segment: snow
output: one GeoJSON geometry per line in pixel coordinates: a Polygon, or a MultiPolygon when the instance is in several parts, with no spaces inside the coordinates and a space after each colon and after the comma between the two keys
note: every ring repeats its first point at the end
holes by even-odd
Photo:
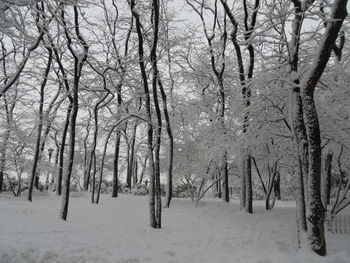
{"type": "Polygon", "coordinates": [[[239,210],[239,202],[234,200],[228,205],[219,200],[207,199],[197,205],[186,199],[175,199],[170,209],[163,209],[163,227],[159,230],[149,228],[148,197],[144,196],[122,195],[115,199],[103,194],[99,205],[90,203],[90,196],[85,193],[79,194],[72,193],[67,223],[59,219],[61,199],[53,194],[46,196],[36,196],[31,204],[23,198],[16,198],[0,193],[0,263],[57,263],[162,262],[257,262],[262,263],[287,262],[349,262],[350,254],[349,247],[350,235],[339,235],[327,233],[328,256],[322,258],[305,249],[297,249],[296,215],[294,202],[286,202],[278,201],[272,211],[265,211],[263,202],[254,202],[254,214],[248,214],[239,210]]]}
{"type": "Polygon", "coordinates": [[[291,81],[293,82],[297,81],[300,77],[300,74],[299,73],[295,71],[291,71],[291,81]]]}

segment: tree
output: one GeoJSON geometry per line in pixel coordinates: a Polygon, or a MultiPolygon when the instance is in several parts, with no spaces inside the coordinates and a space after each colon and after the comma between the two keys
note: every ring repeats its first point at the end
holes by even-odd
{"type": "Polygon", "coordinates": [[[334,0],[333,9],[331,17],[331,22],[328,23],[326,30],[318,51],[307,73],[302,77],[300,84],[304,115],[308,141],[309,166],[308,183],[308,192],[309,214],[307,215],[308,229],[308,237],[312,250],[322,256],[326,254],[326,243],[324,233],[324,224],[323,207],[321,199],[320,187],[321,169],[321,142],[319,122],[314,99],[314,92],[317,84],[326,66],[332,51],[334,44],[344,20],[347,15],[347,0],[334,0]]]}
{"type": "Polygon", "coordinates": [[[70,185],[70,181],[73,167],[75,146],[76,125],[76,121],[78,110],[79,105],[78,96],[79,86],[79,82],[81,75],[82,68],[87,58],[89,47],[82,36],[80,32],[79,21],[79,16],[78,7],[76,6],[73,7],[74,15],[74,30],[80,44],[83,48],[83,53],[79,55],[74,49],[72,42],[72,38],[66,23],[65,14],[65,6],[61,3],[61,17],[64,28],[65,35],[67,40],[67,45],[70,52],[74,59],[74,77],[72,90],[73,96],[72,94],[73,99],[72,110],[69,123],[70,123],[69,132],[70,130],[69,145],[69,151],[68,156],[69,162],[67,167],[65,176],[64,181],[64,185],[62,197],[62,205],[60,214],[62,219],[65,220],[67,219],[69,201],[70,185]]]}
{"type": "MultiPolygon", "coordinates": [[[[43,79],[40,88],[40,93],[39,114],[39,119],[36,144],[35,155],[33,161],[33,166],[31,175],[29,188],[27,200],[31,202],[32,200],[32,193],[35,180],[37,176],[36,175],[38,162],[40,157],[40,146],[42,133],[43,121],[43,109],[44,105],[45,87],[47,82],[51,67],[52,64],[53,52],[51,48],[47,48],[48,54],[48,59],[43,79]]],[[[39,5],[38,4],[37,7],[38,17],[40,11],[43,12],[43,4],[40,9],[39,5]]],[[[39,30],[39,31],[44,30],[38,24],[37,26],[39,30]]]]}
{"type": "MultiPolygon", "coordinates": [[[[225,54],[227,41],[226,20],[226,15],[224,16],[223,21],[223,28],[219,27],[222,32],[218,32],[221,34],[221,47],[218,58],[215,55],[213,45],[213,41],[215,37],[217,24],[220,25],[218,14],[217,1],[215,1],[213,10],[205,5],[204,1],[202,1],[198,11],[196,8],[191,2],[187,0],[187,2],[196,12],[199,16],[202,22],[204,34],[208,44],[210,56],[211,67],[214,74],[216,78],[217,84],[216,84],[219,88],[220,99],[219,100],[218,122],[221,127],[221,136],[225,137],[226,133],[225,122],[225,97],[224,78],[224,74],[226,65],[225,60],[225,54]],[[210,33],[208,31],[204,17],[204,8],[211,10],[213,13],[213,26],[210,33]],[[220,68],[216,67],[221,59],[220,68]]],[[[229,202],[228,175],[227,168],[227,150],[224,149],[222,153],[222,158],[220,170],[223,180],[223,186],[224,192],[223,199],[225,202],[229,202]]]]}
{"type": "MultiPolygon", "coordinates": [[[[232,25],[232,30],[230,34],[230,37],[236,52],[240,82],[242,86],[242,93],[245,106],[245,111],[243,125],[243,133],[247,133],[249,124],[249,112],[251,92],[251,83],[253,76],[255,59],[254,48],[252,44],[252,35],[255,29],[260,2],[259,0],[255,0],[252,15],[251,16],[250,25],[248,22],[249,16],[247,2],[246,0],[243,1],[244,19],[244,40],[246,41],[249,54],[248,72],[245,73],[244,65],[241,48],[237,38],[238,27],[238,23],[228,5],[226,1],[220,0],[232,25]]],[[[246,208],[247,213],[253,213],[253,207],[252,183],[251,166],[251,157],[246,142],[242,152],[242,169],[241,178],[242,182],[241,187],[241,208],[246,208]]]]}

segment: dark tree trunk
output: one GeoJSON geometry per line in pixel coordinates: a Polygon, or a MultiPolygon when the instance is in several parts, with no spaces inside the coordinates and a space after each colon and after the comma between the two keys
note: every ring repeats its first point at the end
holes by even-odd
{"type": "Polygon", "coordinates": [[[280,173],[281,172],[277,171],[276,177],[274,181],[274,187],[275,195],[277,200],[281,200],[280,182],[280,173]]]}
{"type": "Polygon", "coordinates": [[[1,189],[0,187],[0,194],[3,190],[3,175],[4,177],[3,171],[0,171],[0,185],[1,189]]]}
{"type": "Polygon", "coordinates": [[[156,128],[154,154],[155,188],[156,210],[155,209],[156,228],[161,228],[161,212],[162,208],[161,203],[161,196],[160,173],[160,146],[161,142],[162,120],[161,113],[159,105],[157,88],[158,86],[158,75],[159,73],[157,65],[157,46],[158,42],[159,12],[159,0],[153,0],[153,40],[150,58],[151,56],[152,72],[152,84],[153,98],[156,114],[158,127],[156,128]]]}
{"type": "Polygon", "coordinates": [[[325,188],[324,186],[325,194],[325,207],[330,204],[331,189],[332,185],[331,183],[332,175],[332,166],[333,152],[329,151],[327,154],[325,162],[325,188]]]}
{"type": "Polygon", "coordinates": [[[96,169],[96,158],[95,154],[97,142],[98,132],[98,106],[99,102],[97,102],[94,107],[94,129],[93,140],[90,152],[89,159],[89,163],[87,171],[87,180],[90,180],[91,176],[91,169],[92,171],[92,175],[93,179],[92,184],[92,198],[91,200],[93,204],[94,202],[95,183],[96,169]]]}
{"type": "Polygon", "coordinates": [[[135,19],[138,38],[138,48],[139,64],[141,73],[145,96],[145,104],[147,115],[147,142],[148,148],[149,170],[149,176],[150,180],[149,185],[149,195],[150,201],[149,199],[150,213],[150,224],[152,228],[157,228],[157,224],[155,212],[155,175],[153,149],[153,129],[152,125],[150,97],[148,82],[148,79],[144,62],[144,57],[143,36],[140,19],[138,12],[136,12],[135,7],[135,0],[130,0],[130,8],[133,15],[135,19]]]}
{"type": "MultiPolygon", "coordinates": [[[[244,18],[244,39],[248,42],[247,47],[249,54],[249,61],[247,75],[246,77],[245,72],[243,61],[241,47],[237,39],[238,24],[230,8],[225,0],[220,0],[233,27],[230,36],[232,42],[236,53],[237,58],[239,78],[242,88],[242,93],[245,106],[245,110],[243,128],[243,133],[245,134],[249,125],[249,112],[251,92],[251,84],[250,82],[253,77],[253,75],[255,60],[254,48],[249,40],[255,28],[260,2],[260,0],[255,0],[250,19],[250,24],[248,24],[249,16],[247,4],[247,0],[243,0],[244,18]]],[[[252,190],[251,167],[251,161],[248,147],[245,146],[244,152],[242,158],[241,186],[240,205],[241,209],[246,208],[246,212],[252,213],[253,201],[252,190]]]]}
{"type": "Polygon", "coordinates": [[[100,168],[100,172],[98,188],[97,192],[96,203],[97,205],[99,202],[101,190],[102,181],[103,177],[103,172],[105,159],[108,143],[111,135],[113,131],[116,126],[114,126],[109,132],[106,139],[104,146],[101,162],[100,168]]]}
{"type": "Polygon", "coordinates": [[[135,187],[138,182],[138,162],[136,159],[134,162],[134,166],[133,179],[133,183],[135,187]]]}
{"type": "Polygon", "coordinates": [[[71,172],[72,174],[74,159],[75,147],[76,125],[76,121],[78,110],[78,84],[75,85],[73,92],[73,99],[74,101],[71,115],[70,124],[70,129],[69,127],[70,132],[69,141],[68,164],[65,175],[63,187],[62,198],[62,203],[61,212],[60,214],[62,219],[65,220],[67,219],[68,211],[69,200],[70,186],[71,172]]]}
{"type": "Polygon", "coordinates": [[[247,212],[249,213],[253,213],[253,202],[252,185],[251,164],[251,160],[250,155],[248,155],[245,161],[246,169],[245,167],[246,175],[246,203],[245,201],[246,206],[245,207],[247,212]]]}
{"type": "MultiPolygon", "coordinates": [[[[118,181],[118,177],[119,157],[119,152],[120,146],[121,132],[119,128],[118,129],[116,133],[116,137],[114,153],[113,170],[113,184],[112,197],[118,197],[118,186],[119,188],[118,181]]],[[[121,97],[122,84],[119,84],[117,87],[117,95],[118,109],[120,109],[122,105],[122,95],[121,97]]],[[[128,37],[126,42],[126,46],[127,45],[129,37],[128,37]]],[[[127,48],[125,48],[125,52],[127,52],[127,48]]],[[[123,71],[125,74],[125,69],[123,66],[124,71],[123,71]]]]}
{"type": "Polygon", "coordinates": [[[45,117],[45,121],[43,117],[43,122],[47,122],[46,123],[46,126],[41,141],[39,156],[38,161],[35,180],[35,186],[38,190],[39,186],[39,178],[41,171],[41,167],[42,157],[44,153],[46,142],[49,134],[51,130],[51,127],[56,115],[58,108],[62,103],[65,99],[61,99],[56,106],[50,117],[50,113],[54,106],[56,101],[60,94],[61,90],[61,84],[56,94],[50,103],[44,115],[45,117]]]}
{"type": "Polygon", "coordinates": [[[223,181],[224,195],[223,197],[225,202],[229,202],[230,200],[229,190],[228,173],[228,164],[225,156],[224,160],[223,175],[223,181]]]}
{"type": "Polygon", "coordinates": [[[43,82],[41,83],[40,94],[39,115],[39,121],[37,134],[37,138],[35,152],[31,174],[28,192],[28,198],[27,196],[28,201],[32,202],[32,193],[34,184],[34,180],[37,188],[39,185],[38,180],[40,179],[36,176],[36,172],[40,153],[40,148],[41,136],[43,124],[43,114],[44,94],[45,88],[50,70],[51,69],[52,55],[52,50],[48,48],[49,56],[44,76],[43,82]]]}
{"type": "Polygon", "coordinates": [[[171,126],[170,119],[167,107],[167,97],[165,92],[161,81],[159,77],[158,82],[159,86],[163,103],[163,111],[166,122],[166,126],[167,132],[169,139],[169,146],[168,150],[169,154],[168,175],[167,179],[165,204],[164,206],[165,208],[169,208],[172,197],[173,181],[173,168],[174,146],[174,140],[171,126]]]}
{"type": "Polygon", "coordinates": [[[132,185],[132,180],[134,173],[134,167],[135,149],[136,135],[138,123],[138,121],[136,120],[133,127],[129,154],[128,162],[127,181],[127,186],[130,190],[132,185]]]}
{"type": "Polygon", "coordinates": [[[113,184],[112,197],[118,197],[118,175],[119,157],[119,153],[120,143],[121,133],[119,129],[118,129],[116,133],[116,137],[114,153],[113,172],[113,184]]]}
{"type": "Polygon", "coordinates": [[[87,121],[86,132],[86,133],[83,144],[84,146],[84,180],[83,178],[84,184],[84,191],[88,191],[90,180],[88,170],[89,161],[88,160],[88,146],[87,144],[90,133],[90,127],[91,117],[91,112],[89,109],[89,117],[87,121]]]}
{"type": "Polygon", "coordinates": [[[220,174],[217,174],[217,177],[219,181],[217,183],[218,190],[217,192],[217,196],[220,200],[222,197],[222,187],[221,183],[219,179],[220,178],[220,174]]]}
{"type": "Polygon", "coordinates": [[[56,185],[57,191],[57,195],[61,196],[62,190],[63,173],[64,163],[64,154],[67,135],[69,127],[69,124],[71,116],[73,105],[73,99],[70,97],[69,96],[70,103],[68,107],[66,115],[66,119],[64,127],[62,134],[61,145],[60,144],[59,164],[58,173],[56,185]]]}
{"type": "Polygon", "coordinates": [[[91,182],[91,203],[95,203],[95,196],[96,180],[96,156],[97,155],[93,154],[91,163],[92,163],[93,170],[91,182]]]}
{"type": "Polygon", "coordinates": [[[59,143],[57,139],[58,130],[56,130],[54,136],[55,143],[56,149],[54,165],[55,171],[51,178],[51,184],[55,185],[53,191],[57,191],[56,190],[57,174],[56,173],[58,165],[59,156],[60,148],[59,143]]]}
{"type": "Polygon", "coordinates": [[[141,170],[139,183],[142,184],[146,168],[147,164],[148,156],[147,154],[144,160],[144,162],[142,166],[142,170],[141,170]]]}
{"type": "Polygon", "coordinates": [[[63,220],[67,220],[68,211],[70,188],[70,184],[71,176],[73,169],[75,149],[76,126],[76,122],[79,106],[79,83],[82,69],[83,65],[87,58],[88,52],[89,47],[80,33],[79,27],[78,12],[78,7],[73,5],[74,17],[74,22],[75,32],[80,43],[83,47],[84,50],[82,54],[77,55],[76,51],[73,50],[72,40],[66,24],[65,17],[64,5],[62,4],[61,15],[64,29],[68,44],[68,48],[70,52],[74,58],[74,83],[72,91],[72,103],[73,101],[72,107],[71,118],[69,123],[70,125],[69,149],[68,158],[68,166],[67,166],[64,180],[64,184],[62,196],[62,204],[61,208],[60,215],[63,220]]]}

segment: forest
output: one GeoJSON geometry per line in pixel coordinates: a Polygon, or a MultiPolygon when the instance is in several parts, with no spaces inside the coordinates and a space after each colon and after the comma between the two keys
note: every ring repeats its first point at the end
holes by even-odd
{"type": "MultiPolygon", "coordinates": [[[[138,207],[141,200],[139,220],[162,233],[170,224],[169,213],[175,217],[182,213],[177,204],[184,205],[188,211],[199,214],[197,207],[214,217],[216,209],[229,221],[227,213],[236,207],[244,228],[253,219],[264,227],[258,218],[272,216],[286,206],[293,206],[291,223],[295,247],[316,257],[325,256],[330,248],[327,241],[335,223],[338,231],[350,234],[350,50],[348,38],[350,31],[346,0],[59,0],[1,0],[0,5],[0,208],[0,223],[10,207],[21,204],[22,209],[30,209],[37,202],[51,202],[55,208],[56,224],[69,223],[80,218],[70,219],[75,198],[82,197],[81,207],[93,203],[93,207],[87,207],[86,212],[106,203],[111,210],[115,204],[128,213],[127,201],[138,207]],[[189,200],[190,208],[183,200],[189,200]]],[[[40,262],[7,257],[0,241],[0,262],[40,262]]],[[[228,262],[220,257],[214,260],[190,258],[191,262],[228,262]]],[[[189,262],[172,255],[174,261],[152,258],[151,262],[189,262]]],[[[331,236],[331,244],[340,244],[335,236],[331,236]]],[[[349,244],[349,235],[339,238],[349,244]]],[[[7,233],[5,225],[0,231],[0,236],[7,233]]],[[[120,262],[145,262],[132,259],[120,262]]],[[[232,215],[230,225],[236,223],[232,215]]]]}

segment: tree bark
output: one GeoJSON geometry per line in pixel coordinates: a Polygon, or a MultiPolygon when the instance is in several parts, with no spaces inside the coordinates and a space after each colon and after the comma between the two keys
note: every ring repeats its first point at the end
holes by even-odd
{"type": "Polygon", "coordinates": [[[306,126],[309,150],[309,156],[308,193],[309,213],[307,217],[308,227],[308,238],[313,251],[322,256],[326,255],[326,243],[324,231],[324,214],[320,191],[321,167],[321,142],[319,122],[314,99],[314,92],[317,84],[326,66],[343,22],[347,14],[347,0],[335,0],[333,6],[333,11],[322,40],[320,44],[320,48],[307,72],[301,82],[301,92],[305,122],[306,126]]]}
{"type": "Polygon", "coordinates": [[[32,202],[32,194],[34,183],[36,177],[38,178],[36,175],[36,171],[38,163],[40,152],[40,148],[41,136],[43,124],[43,114],[44,94],[45,88],[50,70],[51,69],[52,59],[52,49],[47,49],[49,54],[49,56],[46,69],[45,68],[44,78],[41,84],[40,90],[40,94],[39,115],[39,121],[38,125],[37,138],[35,152],[31,174],[28,192],[28,196],[27,197],[28,201],[32,202]]]}
{"type": "Polygon", "coordinates": [[[138,162],[135,158],[134,165],[133,180],[134,188],[136,185],[137,183],[138,185],[138,162]]]}
{"type": "Polygon", "coordinates": [[[307,217],[308,227],[308,237],[311,243],[311,247],[318,255],[326,255],[326,243],[324,233],[324,214],[320,191],[321,165],[321,142],[318,118],[314,101],[313,96],[303,91],[303,102],[309,146],[309,187],[308,193],[309,199],[309,209],[310,211],[307,217]]]}
{"type": "MultiPolygon", "coordinates": [[[[243,125],[243,133],[246,134],[249,123],[249,112],[251,92],[251,85],[250,81],[252,81],[255,62],[255,58],[254,49],[250,39],[256,25],[258,9],[259,11],[260,0],[255,0],[252,14],[251,15],[250,24],[248,24],[249,16],[248,12],[247,1],[243,0],[244,20],[244,38],[247,43],[247,47],[249,54],[249,61],[247,73],[246,77],[245,72],[243,61],[241,47],[237,39],[238,24],[231,10],[228,6],[227,1],[221,0],[221,2],[230,21],[233,27],[230,36],[232,42],[237,56],[238,71],[241,85],[245,111],[243,125]]],[[[245,206],[247,213],[253,213],[252,206],[253,197],[252,195],[251,162],[248,146],[245,146],[244,153],[242,157],[241,186],[240,205],[242,210],[245,206]]]]}
{"type": "Polygon", "coordinates": [[[39,184],[39,178],[41,171],[41,164],[42,158],[49,133],[50,133],[52,124],[56,116],[58,108],[62,104],[65,99],[65,98],[61,99],[57,104],[55,107],[55,103],[59,96],[61,91],[61,84],[59,84],[59,88],[57,92],[49,104],[43,116],[43,123],[47,123],[41,139],[40,149],[39,153],[38,162],[36,171],[35,182],[35,186],[38,190],[39,184]],[[51,112],[54,107],[54,109],[52,113],[50,117],[50,112],[51,112]]]}
{"type": "Polygon", "coordinates": [[[79,106],[79,83],[82,69],[83,65],[87,58],[89,46],[87,44],[80,33],[79,27],[78,12],[78,7],[73,5],[74,17],[74,24],[75,32],[80,43],[83,47],[83,53],[79,55],[73,49],[72,40],[70,35],[66,24],[65,17],[64,5],[61,4],[62,9],[61,12],[61,16],[64,28],[65,33],[68,43],[68,48],[70,52],[74,58],[74,83],[72,92],[73,94],[73,102],[70,122],[70,126],[69,149],[68,158],[69,162],[67,167],[64,180],[64,184],[62,198],[62,203],[60,215],[63,220],[67,220],[68,211],[70,188],[70,181],[73,168],[75,149],[76,124],[76,120],[78,112],[79,106]]]}
{"type": "Polygon", "coordinates": [[[67,133],[68,133],[69,125],[70,120],[73,106],[73,98],[69,97],[70,102],[68,107],[67,110],[65,123],[64,128],[62,134],[60,149],[59,160],[59,164],[57,180],[56,185],[57,191],[57,195],[61,196],[62,192],[63,171],[64,165],[64,155],[67,133]]]}
{"type": "Polygon", "coordinates": [[[157,51],[159,24],[159,0],[153,0],[153,41],[150,54],[152,67],[152,87],[153,99],[156,113],[157,121],[157,125],[158,127],[154,130],[156,131],[154,152],[155,190],[156,207],[155,214],[156,224],[156,228],[161,228],[161,212],[162,208],[161,203],[161,196],[160,173],[160,146],[161,142],[162,120],[161,113],[159,105],[157,87],[158,89],[158,75],[159,73],[157,65],[157,51]]]}
{"type": "Polygon", "coordinates": [[[118,181],[118,173],[119,157],[119,153],[120,143],[121,133],[119,129],[118,129],[116,133],[116,137],[114,153],[113,170],[113,184],[112,197],[118,197],[118,186],[119,188],[118,181]]]}
{"type": "MultiPolygon", "coordinates": [[[[0,160],[0,194],[3,190],[3,180],[5,167],[6,159],[6,153],[7,149],[8,141],[10,137],[11,131],[12,118],[15,101],[13,103],[11,107],[9,108],[8,102],[5,94],[4,93],[3,97],[5,105],[6,118],[7,124],[3,141],[1,145],[0,152],[1,155],[0,160]]],[[[6,72],[5,65],[4,67],[4,72],[6,72]]]]}
{"type": "Polygon", "coordinates": [[[142,165],[142,170],[141,170],[139,183],[142,184],[146,168],[147,164],[148,156],[147,154],[142,165]]]}
{"type": "Polygon", "coordinates": [[[99,202],[101,190],[102,181],[103,177],[103,173],[105,158],[106,153],[109,139],[113,131],[116,126],[114,126],[109,132],[106,139],[104,146],[103,152],[101,160],[100,171],[99,182],[98,187],[96,200],[96,204],[100,203],[99,202]]]}
{"type": "Polygon", "coordinates": [[[276,178],[274,181],[274,189],[275,195],[277,199],[277,200],[281,200],[280,182],[280,173],[281,172],[277,171],[276,178]]]}
{"type": "Polygon", "coordinates": [[[91,178],[91,169],[92,171],[92,175],[93,179],[92,186],[92,197],[91,202],[94,203],[94,197],[96,169],[96,156],[95,154],[97,142],[98,132],[98,107],[99,101],[95,104],[93,113],[94,119],[94,129],[93,140],[90,152],[88,169],[87,172],[87,178],[91,178]],[[93,164],[94,162],[94,166],[93,164]]]}
{"type": "Polygon", "coordinates": [[[243,152],[242,156],[241,165],[241,181],[240,198],[240,208],[241,210],[245,208],[246,206],[246,168],[247,170],[246,160],[247,160],[245,156],[246,155],[245,151],[241,151],[243,152]]]}
{"type": "Polygon", "coordinates": [[[88,191],[90,180],[88,170],[88,146],[87,144],[90,133],[90,127],[91,117],[91,112],[89,109],[89,117],[87,121],[86,132],[83,143],[84,147],[84,177],[83,181],[84,185],[84,191],[88,191]]]}
{"type": "Polygon", "coordinates": [[[169,146],[168,151],[169,159],[168,170],[167,179],[166,192],[165,203],[164,207],[169,208],[172,197],[173,185],[173,169],[174,147],[174,140],[171,125],[170,119],[167,106],[167,97],[161,81],[159,77],[158,80],[158,85],[160,89],[162,99],[163,103],[163,111],[166,123],[166,128],[169,140],[169,146]]]}
{"type": "Polygon", "coordinates": [[[155,171],[153,151],[153,132],[151,112],[150,94],[149,91],[148,80],[145,66],[144,61],[144,56],[143,37],[139,13],[135,9],[135,0],[131,0],[129,1],[131,11],[135,19],[136,27],[138,38],[138,47],[139,65],[144,89],[145,97],[145,103],[147,118],[147,139],[149,166],[149,176],[150,180],[149,185],[149,196],[150,218],[150,226],[157,229],[157,225],[155,211],[155,171]]]}
{"type": "Polygon", "coordinates": [[[131,142],[130,146],[128,162],[127,181],[127,186],[130,190],[132,185],[132,180],[134,173],[134,167],[135,149],[136,135],[138,123],[138,120],[136,120],[133,126],[131,142]]]}
{"type": "Polygon", "coordinates": [[[329,151],[327,154],[325,162],[325,182],[324,180],[325,188],[324,186],[325,194],[325,204],[324,202],[325,209],[330,203],[330,199],[332,183],[331,181],[332,177],[332,166],[333,152],[329,151]]]}
{"type": "Polygon", "coordinates": [[[306,195],[307,189],[305,185],[307,185],[307,175],[308,167],[305,166],[308,164],[308,159],[306,159],[309,153],[304,151],[305,147],[307,151],[306,130],[303,117],[302,103],[300,93],[299,80],[297,83],[298,86],[293,88],[290,94],[290,99],[289,103],[290,107],[290,115],[291,129],[293,136],[293,146],[294,158],[297,162],[295,171],[296,175],[296,198],[297,220],[297,224],[301,231],[307,232],[306,211],[306,195]],[[302,146],[306,144],[306,147],[302,146]]]}
{"type": "Polygon", "coordinates": [[[251,158],[249,154],[248,154],[245,161],[246,169],[246,177],[245,175],[246,181],[246,205],[245,207],[247,212],[249,213],[253,213],[253,200],[252,185],[251,164],[251,158]]]}
{"type": "Polygon", "coordinates": [[[226,152],[224,158],[223,175],[223,188],[224,190],[223,199],[225,202],[229,202],[230,200],[229,189],[228,172],[228,165],[226,156],[226,152]]]}

